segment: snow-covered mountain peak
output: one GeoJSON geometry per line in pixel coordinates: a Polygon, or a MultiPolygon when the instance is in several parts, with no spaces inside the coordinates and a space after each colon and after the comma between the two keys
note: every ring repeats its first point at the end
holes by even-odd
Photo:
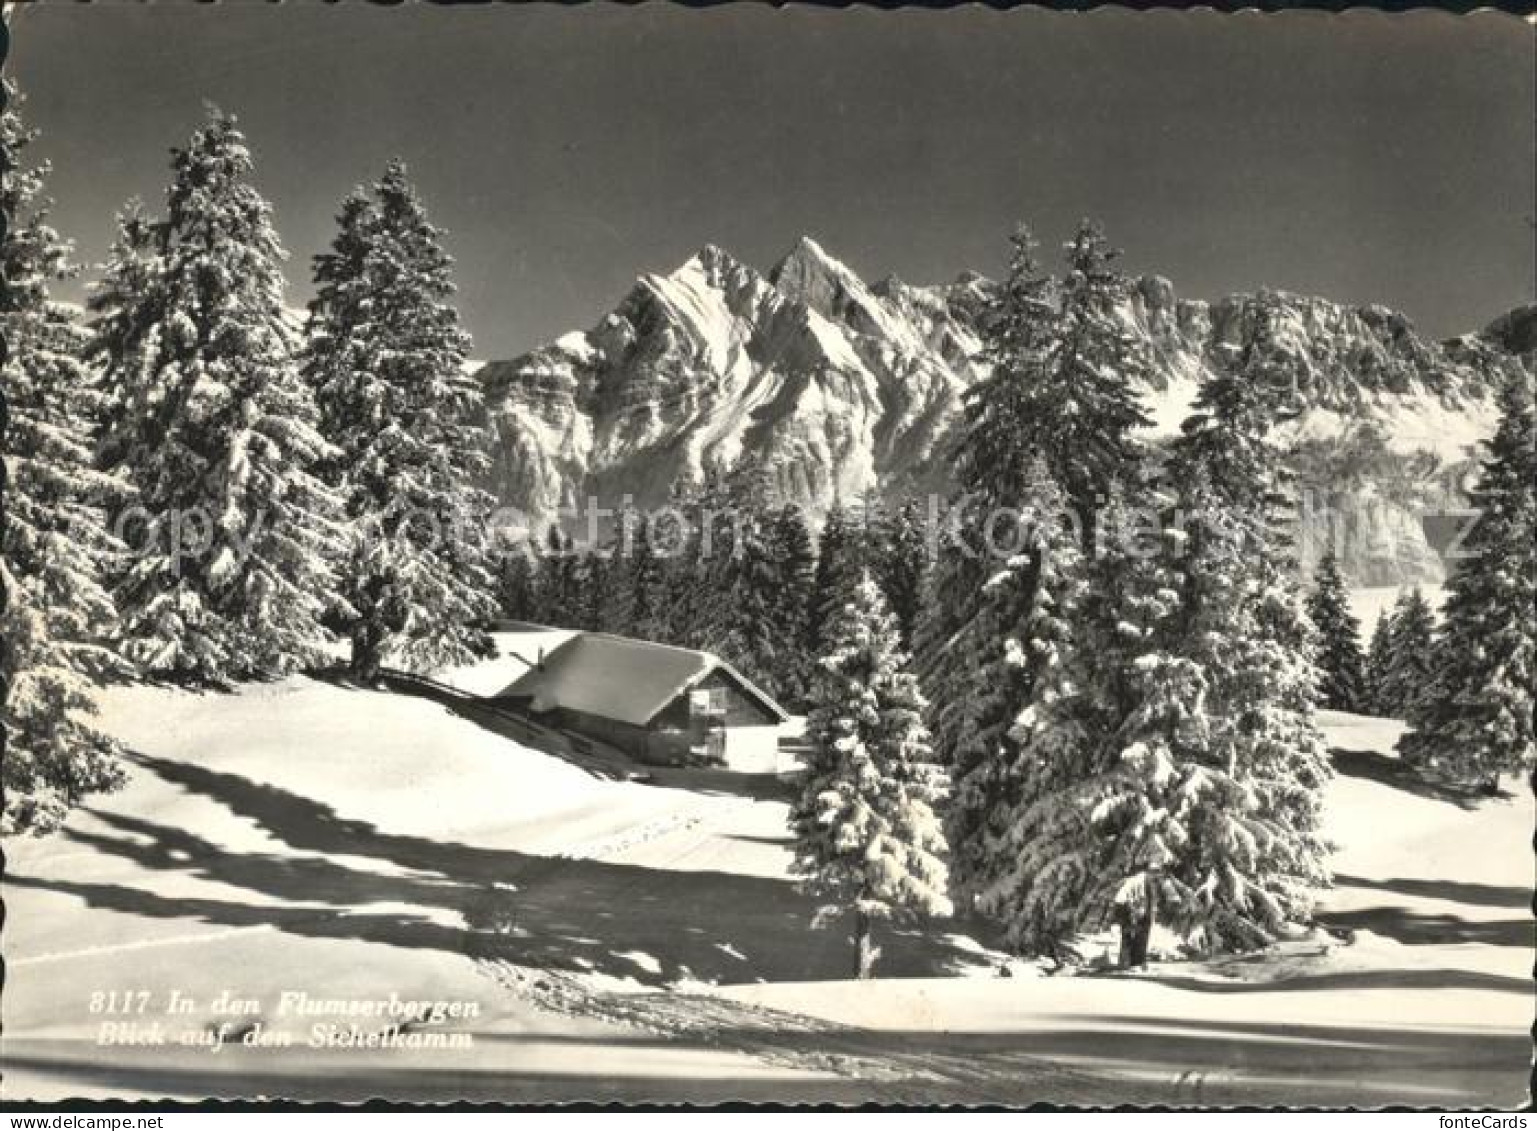
{"type": "Polygon", "coordinates": [[[826,314],[841,296],[851,293],[866,293],[867,287],[852,270],[830,255],[810,236],[803,236],[769,273],[770,280],[782,293],[826,314]]]}
{"type": "Polygon", "coordinates": [[[769,273],[769,280],[780,293],[834,322],[840,323],[858,335],[886,340],[899,350],[910,354],[923,349],[921,334],[890,310],[856,272],[832,256],[810,237],[803,236],[797,244],[769,273]]]}
{"type": "Polygon", "coordinates": [[[802,235],[769,274],[777,280],[782,277],[831,275],[837,277],[846,277],[854,274],[849,268],[833,256],[817,241],[809,235],[802,235]]]}
{"type": "Polygon", "coordinates": [[[672,273],[672,277],[689,273],[698,273],[714,280],[720,280],[744,273],[757,276],[758,272],[741,262],[726,250],[712,243],[706,243],[694,255],[672,273]]]}

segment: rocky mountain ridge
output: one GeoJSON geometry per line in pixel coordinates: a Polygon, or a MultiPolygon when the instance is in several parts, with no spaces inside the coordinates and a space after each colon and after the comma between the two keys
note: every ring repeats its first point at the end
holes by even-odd
{"type": "MultiPolygon", "coordinates": [[[[946,488],[945,448],[964,390],[985,373],[980,328],[994,284],[973,272],[941,285],[914,286],[892,277],[871,284],[805,237],[766,274],[709,245],[672,272],[643,276],[616,309],[587,331],[570,333],[519,358],[489,363],[480,370],[497,436],[493,488],[503,502],[543,522],[592,498],[611,508],[628,496],[640,507],[661,505],[677,480],[697,480],[708,464],[731,466],[746,458],[763,471],[779,494],[817,511],[870,490],[899,495],[946,488]]],[[[1439,580],[1441,565],[1412,510],[1456,501],[1444,487],[1495,425],[1491,390],[1517,367],[1537,368],[1537,306],[1514,310],[1479,332],[1443,344],[1421,337],[1405,316],[1381,306],[1352,307],[1322,299],[1281,293],[1282,330],[1305,365],[1298,391],[1305,409],[1280,439],[1306,453],[1305,468],[1329,470],[1314,485],[1334,506],[1368,504],[1385,550],[1344,554],[1359,583],[1439,580]],[[1383,462],[1418,475],[1426,487],[1418,501],[1383,484],[1383,462]],[[1369,460],[1331,459],[1328,453],[1364,444],[1383,448],[1369,460]]],[[[1156,432],[1174,433],[1223,344],[1238,342],[1257,296],[1235,295],[1213,302],[1179,298],[1169,280],[1149,275],[1136,280],[1121,314],[1160,361],[1159,385],[1145,392],[1156,432]]]]}

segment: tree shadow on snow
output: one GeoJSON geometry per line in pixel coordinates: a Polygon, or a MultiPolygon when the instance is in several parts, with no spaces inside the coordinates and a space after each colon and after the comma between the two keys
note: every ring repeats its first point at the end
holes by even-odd
{"type": "Polygon", "coordinates": [[[1448,880],[1431,880],[1404,878],[1381,880],[1337,873],[1334,877],[1335,887],[1356,887],[1473,905],[1529,910],[1533,903],[1533,890],[1527,888],[1448,880]]]}
{"type": "Polygon", "coordinates": [[[709,795],[734,796],[755,801],[788,801],[792,799],[794,786],[774,773],[746,773],[712,767],[645,767],[655,785],[709,795]]]}
{"type": "MultiPolygon", "coordinates": [[[[789,1081],[773,1076],[687,1076],[659,1071],[651,1076],[637,1070],[574,1072],[521,1067],[518,1061],[468,1065],[450,1059],[461,1054],[378,1054],[369,1062],[311,1053],[276,1054],[270,1049],[221,1048],[219,1056],[165,1054],[103,1057],[35,1041],[9,1041],[6,1059],[12,1093],[25,1088],[28,1077],[66,1082],[73,1092],[99,1091],[202,1100],[291,1100],[328,1106],[374,1101],[459,1104],[468,1103],[536,1104],[594,1102],[715,1104],[783,1101],[788,1094],[801,1102],[824,1103],[868,1102],[877,1098],[879,1086],[835,1077],[789,1081]]],[[[601,1064],[604,1049],[596,1046],[585,1053],[590,1063],[601,1064]]]]}
{"type": "MultiPolygon", "coordinates": [[[[1472,920],[1449,914],[1427,914],[1395,906],[1384,906],[1341,911],[1319,912],[1318,920],[1333,929],[1366,930],[1408,945],[1429,945],[1475,943],[1488,946],[1531,948],[1537,945],[1537,924],[1532,919],[1472,920]]],[[[1530,981],[1522,983],[1528,992],[1531,987],[1530,981]]]]}
{"type": "Polygon", "coordinates": [[[1465,810],[1475,810],[1490,799],[1489,795],[1473,789],[1459,787],[1425,778],[1400,758],[1388,756],[1376,751],[1331,748],[1330,753],[1335,770],[1342,775],[1374,781],[1427,799],[1449,803],[1465,810]]]}
{"type": "MultiPolygon", "coordinates": [[[[1161,986],[1210,994],[1258,994],[1299,991],[1331,991],[1377,989],[1419,989],[1432,990],[1455,989],[1488,990],[1529,995],[1532,987],[1530,979],[1456,969],[1378,969],[1329,971],[1258,980],[1224,980],[1176,975],[1161,970],[1154,980],[1161,986]]],[[[1120,975],[1087,975],[1117,981],[1120,975]]]]}
{"type": "Polygon", "coordinates": [[[765,836],[746,834],[734,833],[732,834],[724,834],[725,839],[738,842],[782,847],[788,849],[792,848],[794,843],[793,838],[788,835],[780,836],[765,836]]]}
{"type": "MultiPolygon", "coordinates": [[[[591,860],[549,857],[384,832],[368,822],[340,817],[330,806],[244,776],[137,753],[132,759],[175,785],[220,803],[296,852],[233,851],[185,830],[102,809],[89,810],[109,831],[95,832],[67,826],[63,834],[82,846],[130,861],[143,870],[216,883],[266,897],[262,901],[162,894],[153,886],[10,874],[7,883],[74,895],[95,907],[155,918],[189,918],[226,926],[271,925],[293,935],[317,938],[351,938],[400,947],[428,948],[546,968],[601,973],[659,986],[685,979],[718,982],[818,980],[849,977],[853,950],[843,930],[811,930],[814,905],[787,881],[716,872],[665,871],[591,860]],[[388,866],[384,871],[359,865],[372,859],[388,866]]],[[[975,956],[930,932],[882,930],[881,972],[888,976],[938,976],[978,962],[975,956]]]]}

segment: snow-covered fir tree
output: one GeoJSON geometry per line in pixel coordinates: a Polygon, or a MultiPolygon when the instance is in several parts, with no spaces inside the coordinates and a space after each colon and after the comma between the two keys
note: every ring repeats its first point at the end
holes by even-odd
{"type": "Polygon", "coordinates": [[[1326,843],[1321,836],[1323,792],[1331,773],[1325,740],[1315,721],[1321,683],[1313,626],[1303,609],[1290,530],[1292,477],[1269,437],[1279,415],[1287,412],[1298,361],[1275,334],[1275,318],[1256,319],[1235,354],[1204,387],[1175,444],[1167,470],[1179,511],[1193,519],[1177,567],[1183,598],[1182,652],[1203,665],[1208,679],[1209,746],[1203,762],[1227,778],[1232,788],[1218,788],[1203,809],[1196,856],[1186,861],[1173,922],[1196,951],[1260,946],[1311,914],[1315,892],[1328,882],[1326,843]]]}
{"type": "Polygon", "coordinates": [[[538,551],[526,537],[502,548],[498,556],[496,574],[496,595],[501,616],[514,620],[524,621],[536,618],[538,577],[538,551]]]}
{"type": "Polygon", "coordinates": [[[1176,638],[1177,582],[1168,569],[1169,550],[1138,537],[1132,509],[1115,489],[1100,510],[1099,543],[1084,564],[1084,590],[1071,621],[1072,645],[1060,662],[1044,669],[1033,693],[1034,708],[1017,721],[1011,734],[1029,791],[984,849],[995,863],[976,901],[1003,921],[1009,941],[1019,949],[1053,954],[1076,933],[1120,925],[1123,963],[1142,961],[1166,871],[1177,859],[1171,840],[1183,835],[1174,787],[1205,738],[1202,708],[1206,673],[1170,648],[1176,638]]]}
{"type": "Polygon", "coordinates": [[[131,212],[93,304],[109,408],[99,449],[106,469],[122,475],[135,490],[144,520],[130,537],[132,558],[116,586],[124,653],[144,670],[168,678],[207,683],[278,674],[324,659],[321,620],[333,583],[328,564],[336,551],[333,497],[313,472],[329,451],[318,429],[315,405],[297,370],[293,337],[284,311],[283,251],[271,223],[270,208],[250,182],[253,160],[233,118],[214,110],[187,147],[175,150],[165,218],[149,224],[131,212]]]}
{"type": "Polygon", "coordinates": [[[983,584],[996,562],[988,559],[984,529],[991,516],[1019,506],[1017,493],[1032,462],[1040,458],[1035,422],[1044,407],[1034,400],[1035,389],[1045,380],[1046,359],[1055,342],[1058,312],[1051,280],[1041,271],[1035,238],[1027,226],[1019,226],[1010,238],[1009,273],[983,321],[991,374],[965,391],[957,440],[951,458],[956,487],[937,532],[935,558],[928,571],[922,610],[914,631],[915,664],[930,703],[929,724],[942,759],[949,761],[964,727],[960,716],[976,655],[964,636],[975,619],[983,584]]]}
{"type": "Polygon", "coordinates": [[[903,650],[910,653],[914,646],[914,636],[923,606],[925,584],[929,561],[929,534],[922,501],[910,498],[897,507],[882,511],[872,533],[872,568],[876,580],[897,622],[903,650]]]}
{"type": "MultiPolygon", "coordinates": [[[[1371,663],[1381,665],[1372,669],[1370,681],[1376,713],[1390,717],[1406,718],[1419,695],[1432,681],[1435,671],[1434,647],[1436,630],[1434,614],[1419,588],[1415,587],[1399,595],[1389,620],[1383,657],[1371,656],[1371,663]]],[[[1374,635],[1372,653],[1376,651],[1376,640],[1374,635]]]]}
{"type": "Polygon", "coordinates": [[[1028,803],[1038,782],[1028,759],[1022,764],[1014,734],[1018,720],[1032,718],[1042,672],[1060,659],[1078,581],[1072,543],[1088,538],[1101,499],[1115,481],[1140,481],[1145,452],[1134,432],[1145,424],[1134,382],[1146,378],[1150,363],[1114,314],[1126,284],[1111,268],[1114,255],[1095,226],[1085,222],[1067,248],[1067,275],[1059,289],[1043,274],[1030,230],[1020,227],[1012,237],[1009,275],[985,323],[992,374],[967,393],[954,461],[957,484],[947,540],[940,545],[918,638],[919,666],[931,702],[930,727],[955,784],[946,819],[954,858],[955,887],[963,901],[1008,918],[1018,895],[996,879],[1010,864],[996,840],[1028,803]]]}
{"type": "Polygon", "coordinates": [[[1314,717],[1317,678],[1310,633],[1293,581],[1289,545],[1281,534],[1284,473],[1265,436],[1271,425],[1264,384],[1241,369],[1219,374],[1205,387],[1166,464],[1158,534],[1153,533],[1144,510],[1113,498],[1074,618],[1066,661],[1044,671],[1035,708],[1020,718],[1013,731],[1030,787],[1013,819],[999,823],[992,854],[1007,864],[978,901],[1002,917],[1016,946],[1052,950],[1078,931],[1119,924],[1124,965],[1145,962],[1153,925],[1161,921],[1197,952],[1260,945],[1310,913],[1314,889],[1327,881],[1319,816],[1329,763],[1314,717]]]}
{"type": "Polygon", "coordinates": [[[802,704],[809,693],[815,670],[815,657],[806,652],[806,642],[817,597],[814,587],[816,562],[815,547],[809,523],[803,511],[792,503],[780,507],[769,516],[766,534],[778,589],[774,621],[781,667],[776,684],[781,701],[790,704],[802,704]]]}
{"type": "Polygon", "coordinates": [[[565,534],[556,523],[548,528],[539,559],[535,604],[539,623],[556,627],[577,628],[582,613],[581,568],[578,550],[571,536],[565,534]]]}
{"type": "MultiPolygon", "coordinates": [[[[1013,372],[1022,402],[1014,408],[1024,450],[1039,454],[1080,521],[1084,545],[1090,537],[1099,501],[1146,458],[1138,433],[1150,424],[1139,395],[1156,368],[1146,344],[1123,321],[1119,312],[1131,281],[1113,266],[1120,253],[1109,245],[1099,224],[1085,219],[1065,247],[1065,272],[1060,284],[1060,307],[1048,323],[1019,329],[1020,346],[1002,337],[995,348],[997,359],[1013,372]]],[[[1029,284],[1028,303],[1010,317],[1032,323],[1039,308],[1038,289],[1029,284]]]]}
{"type": "Polygon", "coordinates": [[[1365,661],[1361,647],[1359,622],[1350,609],[1347,589],[1332,547],[1320,559],[1313,578],[1313,588],[1307,599],[1307,612],[1318,635],[1319,649],[1318,661],[1323,677],[1321,692],[1324,705],[1334,710],[1355,711],[1362,708],[1365,685],[1365,661]]]}
{"type": "Polygon", "coordinates": [[[828,635],[829,650],[822,660],[806,731],[811,745],[805,782],[789,817],[796,848],[793,869],[804,889],[818,901],[817,925],[852,918],[856,977],[870,978],[879,953],[873,936],[874,924],[939,916],[949,913],[943,834],[935,810],[941,796],[943,773],[935,764],[922,720],[923,700],[898,645],[896,626],[874,581],[865,573],[843,587],[828,635]]]}
{"type": "Polygon", "coordinates": [[[779,699],[793,689],[786,676],[793,672],[798,658],[796,641],[788,637],[780,571],[768,514],[747,498],[735,504],[729,545],[722,544],[723,555],[718,568],[710,571],[721,596],[718,626],[706,643],[779,699]]]}
{"type": "Polygon", "coordinates": [[[1190,808],[1181,818],[1188,841],[1176,849],[1161,896],[1165,920],[1196,953],[1257,947],[1274,940],[1287,926],[1310,917],[1315,891],[1327,882],[1327,845],[1321,835],[1323,791],[1330,774],[1326,744],[1314,718],[1318,681],[1310,633],[1288,563],[1268,553],[1272,523],[1229,503],[1222,488],[1198,470],[1176,488],[1193,519],[1177,570],[1183,599],[1176,652],[1199,665],[1206,677],[1204,741],[1176,794],[1190,808]]]}
{"type": "Polygon", "coordinates": [[[944,816],[952,858],[952,884],[961,904],[1007,920],[1011,917],[1010,892],[997,890],[995,880],[1013,864],[1003,843],[1010,825],[1045,782],[1031,758],[1022,758],[1017,737],[1035,716],[1043,676],[1071,648],[1071,619],[1081,594],[1082,561],[1075,533],[1065,520],[1065,501],[1041,462],[1029,466],[1019,486],[1018,518],[1011,518],[1005,531],[995,521],[993,531],[1009,549],[1007,556],[989,554],[991,573],[981,587],[980,600],[963,636],[970,665],[967,683],[957,688],[956,740],[945,761],[952,785],[944,816]]]}
{"type": "Polygon", "coordinates": [[[919,679],[927,704],[925,720],[940,763],[950,766],[957,746],[969,723],[965,716],[966,696],[974,659],[968,651],[969,629],[975,622],[983,578],[977,576],[972,564],[975,554],[950,527],[948,517],[936,531],[934,559],[925,577],[923,604],[914,632],[912,667],[919,679]]]}
{"type": "Polygon", "coordinates": [[[731,597],[723,582],[739,522],[737,487],[725,468],[710,464],[697,482],[681,480],[673,485],[666,520],[655,514],[652,534],[659,553],[665,553],[662,607],[665,619],[665,642],[680,646],[713,650],[719,646],[731,597]]]}
{"type": "MultiPolygon", "coordinates": [[[[1163,551],[1101,549],[1092,562],[1070,662],[1048,671],[1038,710],[1015,729],[1024,761],[1032,769],[1032,798],[998,840],[1009,867],[981,900],[1001,910],[1015,945],[1049,952],[1077,932],[1119,926],[1122,965],[1145,963],[1154,924],[1164,924],[1194,953],[1259,946],[1310,913],[1314,889],[1327,880],[1318,816],[1327,769],[1324,748],[1311,716],[1311,657],[1265,622],[1278,614],[1298,616],[1294,599],[1256,582],[1251,571],[1252,530],[1197,481],[1180,498],[1204,517],[1181,530],[1166,529],[1163,551]]],[[[1116,502],[1104,512],[1108,529],[1127,523],[1116,502]]]]}
{"type": "MultiPolygon", "coordinates": [[[[149,214],[140,200],[130,200],[116,217],[116,235],[90,295],[90,308],[95,314],[89,348],[93,359],[113,382],[112,396],[103,395],[97,427],[97,463],[104,467],[120,467],[131,453],[141,453],[154,447],[162,409],[174,400],[177,370],[157,365],[160,277],[166,263],[160,255],[161,225],[149,214]]],[[[130,503],[124,498],[114,510],[115,520],[130,503]]]]}
{"type": "Polygon", "coordinates": [[[1398,748],[1407,760],[1434,776],[1495,792],[1501,775],[1530,770],[1537,756],[1534,734],[1534,685],[1537,681],[1537,619],[1532,615],[1537,596],[1537,500],[1537,452],[1534,448],[1533,390],[1529,379],[1515,379],[1501,393],[1501,419],[1470,501],[1479,514],[1456,556],[1442,611],[1442,629],[1432,656],[1433,677],[1409,706],[1409,731],[1400,740],[1398,748]]]}
{"type": "Polygon", "coordinates": [[[495,613],[488,522],[495,500],[478,485],[489,466],[489,435],[480,388],[465,371],[469,342],[453,303],[452,261],[400,161],[392,161],[371,190],[354,190],[343,203],[332,248],[315,258],[315,298],[310,304],[303,368],[321,411],[322,432],[336,450],[335,481],[345,499],[349,549],[339,569],[342,621],[351,645],[351,668],[361,679],[374,679],[387,653],[414,670],[429,670],[487,654],[490,644],[483,625],[495,613]]]}
{"type": "Polygon", "coordinates": [[[945,527],[954,534],[940,539],[915,643],[918,667],[932,706],[930,722],[940,751],[948,759],[959,736],[955,707],[972,674],[975,651],[963,639],[990,571],[985,526],[1001,512],[1019,506],[1018,493],[1032,461],[1040,460],[1062,494],[1082,546],[1091,537],[1096,509],[1112,483],[1138,478],[1146,453],[1136,433],[1148,423],[1139,400],[1139,384],[1150,376],[1153,362],[1116,313],[1129,282],[1112,267],[1116,256],[1097,225],[1085,220],[1066,247],[1066,273],[1059,285],[1043,272],[1032,231],[1021,225],[1012,236],[1008,276],[983,321],[991,374],[966,392],[953,462],[957,486],[945,527]]]}
{"type": "Polygon", "coordinates": [[[93,725],[95,683],[124,673],[125,666],[110,647],[117,615],[102,579],[122,547],[108,531],[105,507],[124,493],[122,484],[93,470],[92,435],[99,413],[99,390],[82,358],[87,337],[68,311],[51,300],[51,286],[72,276],[68,245],[50,225],[44,190],[47,166],[27,166],[25,152],[36,134],[23,124],[14,92],[7,83],[8,106],[0,115],[0,208],[5,222],[0,247],[0,327],[6,346],[3,378],[8,418],[4,432],[5,512],[0,558],[0,680],[5,692],[6,748],[0,780],[5,795],[0,834],[50,831],[85,794],[113,789],[123,781],[115,743],[93,725]]]}
{"type": "Polygon", "coordinates": [[[607,550],[599,547],[589,547],[577,556],[577,583],[578,605],[573,617],[574,627],[589,631],[613,631],[604,621],[605,597],[610,584],[612,561],[607,550]]]}
{"type": "Polygon", "coordinates": [[[1382,716],[1392,714],[1387,709],[1386,700],[1381,688],[1382,678],[1388,666],[1391,645],[1392,619],[1391,611],[1380,612],[1367,649],[1365,660],[1365,681],[1363,709],[1370,714],[1382,716]]]}
{"type": "Polygon", "coordinates": [[[631,505],[622,508],[616,517],[613,537],[609,546],[609,575],[601,617],[607,631],[647,639],[662,640],[663,611],[659,608],[663,597],[665,562],[657,556],[653,542],[649,517],[631,505]]]}
{"type": "Polygon", "coordinates": [[[1285,524],[1285,513],[1291,509],[1294,477],[1277,457],[1269,436],[1276,424],[1293,414],[1295,391],[1307,362],[1280,331],[1285,312],[1277,295],[1264,291],[1255,298],[1239,342],[1217,350],[1217,371],[1203,386],[1175,444],[1169,473],[1174,479],[1200,473],[1227,505],[1248,513],[1257,521],[1256,536],[1263,532],[1267,557],[1283,564],[1289,561],[1293,542],[1285,524]]]}
{"type": "Polygon", "coordinates": [[[818,537],[813,586],[816,604],[808,625],[807,651],[816,658],[826,654],[832,617],[841,606],[842,596],[867,565],[866,533],[862,512],[858,513],[839,499],[835,499],[825,515],[818,537]]]}

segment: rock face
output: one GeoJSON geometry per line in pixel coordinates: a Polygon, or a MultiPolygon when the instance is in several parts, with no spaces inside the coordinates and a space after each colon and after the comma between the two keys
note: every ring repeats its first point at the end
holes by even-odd
{"type": "MultiPolygon", "coordinates": [[[[490,362],[480,372],[499,439],[492,487],[502,501],[542,524],[568,508],[663,505],[677,481],[697,481],[706,466],[751,462],[781,494],[815,511],[869,491],[900,495],[947,489],[945,452],[964,390],[986,373],[980,329],[994,284],[969,272],[948,284],[915,287],[892,277],[870,285],[808,238],[801,240],[766,276],[716,247],[706,247],[673,273],[642,277],[619,307],[586,332],[574,332],[514,360],[490,362]]],[[[1490,390],[1510,371],[1537,363],[1537,307],[1513,311],[1480,332],[1443,344],[1420,338],[1404,316],[1380,307],[1349,307],[1316,298],[1282,295],[1284,333],[1305,365],[1297,393],[1302,414],[1284,426],[1277,439],[1295,451],[1318,508],[1357,514],[1365,549],[1343,548],[1343,563],[1359,582],[1436,581],[1443,575],[1439,556],[1424,535],[1419,513],[1425,506],[1455,507],[1456,492],[1447,488],[1495,424],[1490,390]],[[1349,460],[1364,441],[1373,456],[1349,460]]],[[[1223,345],[1237,342],[1256,308],[1255,296],[1236,295],[1211,303],[1179,299],[1170,281],[1152,275],[1136,281],[1122,315],[1158,358],[1160,376],[1146,394],[1156,433],[1173,435],[1223,345]]]]}

